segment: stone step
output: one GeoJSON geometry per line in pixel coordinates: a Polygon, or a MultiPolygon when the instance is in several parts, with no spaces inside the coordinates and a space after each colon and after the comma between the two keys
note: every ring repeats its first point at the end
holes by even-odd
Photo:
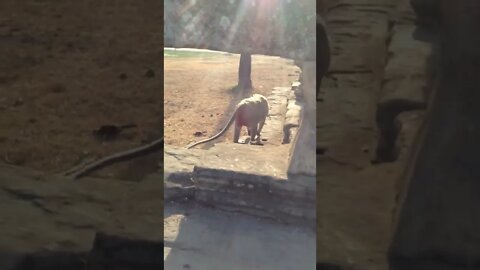
{"type": "Polygon", "coordinates": [[[284,222],[291,223],[291,222],[300,223],[306,222],[315,225],[316,210],[315,212],[316,194],[315,181],[293,181],[265,175],[243,173],[239,172],[219,169],[195,166],[193,173],[193,180],[195,184],[195,201],[222,208],[232,208],[238,211],[263,217],[267,217],[284,222]]]}

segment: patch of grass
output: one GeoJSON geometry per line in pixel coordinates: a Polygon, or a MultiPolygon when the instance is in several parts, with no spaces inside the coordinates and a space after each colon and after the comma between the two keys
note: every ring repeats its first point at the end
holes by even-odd
{"type": "Polygon", "coordinates": [[[165,49],[164,52],[164,57],[167,58],[210,58],[215,57],[224,56],[226,55],[222,53],[203,51],[189,51],[169,50],[165,49]]]}

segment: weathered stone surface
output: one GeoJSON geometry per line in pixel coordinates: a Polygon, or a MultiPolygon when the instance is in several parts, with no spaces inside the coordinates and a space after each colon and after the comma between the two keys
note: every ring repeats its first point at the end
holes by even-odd
{"type": "Polygon", "coordinates": [[[388,34],[389,29],[389,12],[392,7],[389,3],[382,1],[337,1],[332,6],[327,16],[326,22],[329,28],[330,43],[332,59],[329,71],[330,74],[339,74],[374,73],[377,79],[381,78],[383,69],[385,65],[386,55],[383,54],[386,45],[385,38],[388,34]]]}
{"type": "MultiPolygon", "coordinates": [[[[292,91],[290,87],[275,87],[272,92],[272,95],[268,96],[267,99],[270,106],[269,109],[269,119],[270,121],[272,116],[277,117],[273,119],[275,120],[279,119],[283,119],[285,116],[287,104],[287,99],[292,91]]],[[[276,130],[275,128],[272,129],[276,130]]]]}
{"type": "Polygon", "coordinates": [[[166,207],[164,224],[165,232],[165,269],[204,269],[219,270],[230,269],[234,270],[257,269],[267,270],[290,269],[315,269],[315,232],[311,228],[279,224],[270,220],[250,216],[239,213],[233,213],[195,206],[183,206],[173,205],[166,207]]]}
{"type": "Polygon", "coordinates": [[[283,143],[291,143],[291,138],[295,138],[298,131],[300,124],[302,113],[302,103],[293,97],[294,94],[292,92],[292,98],[288,100],[287,110],[285,114],[285,120],[283,130],[284,134],[284,138],[283,143]]]}
{"type": "Polygon", "coordinates": [[[417,110],[413,111],[401,112],[395,119],[396,126],[398,127],[398,135],[396,138],[394,146],[394,151],[397,158],[396,161],[403,166],[403,171],[399,174],[395,180],[395,191],[396,191],[394,208],[392,212],[393,224],[397,223],[400,209],[399,208],[402,204],[406,194],[405,193],[409,181],[404,181],[410,172],[410,168],[414,165],[415,159],[422,137],[425,125],[425,116],[426,112],[423,110],[417,110]]]}
{"type": "Polygon", "coordinates": [[[164,184],[164,200],[167,201],[180,201],[193,200],[195,197],[195,187],[192,182],[192,186],[184,186],[170,182],[171,181],[165,181],[164,184]]]}
{"type": "Polygon", "coordinates": [[[388,50],[390,57],[388,62],[385,68],[382,91],[382,95],[380,103],[387,103],[396,99],[400,99],[408,101],[412,103],[425,104],[429,93],[426,91],[428,87],[428,81],[426,71],[428,67],[426,61],[412,61],[412,59],[426,59],[432,51],[432,44],[428,42],[417,41],[412,39],[416,27],[413,25],[395,25],[392,30],[392,38],[388,50]]]}
{"type": "Polygon", "coordinates": [[[291,97],[291,93],[293,92],[292,87],[275,87],[272,92],[272,95],[268,96],[267,98],[269,105],[269,114],[268,119],[262,131],[262,137],[268,139],[267,143],[275,143],[275,144],[283,142],[284,133],[282,133],[283,127],[288,109],[289,97],[291,97]],[[279,139],[282,141],[277,141],[279,139]]]}
{"type": "Polygon", "coordinates": [[[390,257],[392,269],[477,269],[480,261],[480,217],[477,209],[480,204],[479,188],[480,168],[478,163],[480,119],[480,110],[478,105],[480,98],[478,87],[480,82],[478,62],[480,61],[480,39],[477,34],[480,23],[480,2],[471,0],[442,1],[441,18],[442,24],[440,29],[441,43],[440,57],[441,61],[439,74],[423,140],[410,173],[406,179],[408,185],[399,220],[391,248],[390,257]]]}
{"type": "Polygon", "coordinates": [[[0,237],[0,250],[16,254],[17,262],[21,262],[26,255],[32,254],[29,265],[33,267],[27,269],[47,269],[42,261],[52,261],[59,267],[78,261],[78,256],[88,253],[91,248],[96,231],[103,231],[113,235],[133,237],[140,239],[162,240],[162,231],[157,229],[162,225],[163,197],[163,188],[159,178],[137,182],[128,182],[103,179],[88,178],[73,182],[66,179],[56,178],[22,168],[0,165],[0,199],[2,200],[0,228],[3,232],[0,237]]]}
{"type": "MultiPolygon", "coordinates": [[[[255,146],[240,144],[226,144],[220,143],[201,154],[201,162],[196,165],[227,170],[231,170],[246,173],[266,175],[270,175],[275,177],[286,178],[286,160],[285,156],[275,156],[277,155],[272,156],[271,152],[265,151],[266,146],[255,146]]],[[[285,151],[281,153],[285,155],[285,151]]]]}
{"type": "Polygon", "coordinates": [[[201,151],[194,149],[191,151],[186,151],[183,148],[171,147],[165,144],[164,149],[164,178],[166,182],[170,182],[177,183],[183,185],[191,185],[192,171],[195,164],[198,164],[202,155],[201,151]]]}
{"type": "MultiPolygon", "coordinates": [[[[377,107],[376,118],[379,134],[376,153],[375,162],[391,162],[397,159],[398,152],[395,151],[395,143],[399,130],[395,122],[396,117],[404,111],[415,110],[426,108],[431,89],[431,81],[435,75],[432,70],[433,68],[430,62],[426,60],[433,51],[431,43],[413,39],[416,28],[411,21],[409,24],[404,21],[393,26],[391,36],[391,41],[388,50],[390,56],[387,64],[385,68],[380,99],[377,107]],[[412,59],[419,59],[413,62],[412,59]]],[[[400,14],[404,14],[411,10],[403,5],[399,5],[399,9],[400,14]]]]}
{"type": "Polygon", "coordinates": [[[414,110],[400,113],[395,120],[398,124],[397,125],[399,128],[399,134],[395,143],[396,148],[399,153],[398,160],[401,161],[410,161],[412,157],[410,152],[418,147],[415,143],[419,135],[420,129],[424,122],[426,112],[423,110],[414,110]]]}
{"type": "Polygon", "coordinates": [[[315,188],[313,180],[307,181],[299,181],[280,179],[268,176],[246,174],[237,172],[206,168],[199,167],[195,167],[194,172],[194,178],[196,189],[195,197],[197,201],[202,202],[219,207],[234,207],[236,210],[256,215],[269,217],[284,221],[291,221],[296,219],[298,223],[302,223],[305,219],[311,222],[315,220],[315,188]]]}
{"type": "Polygon", "coordinates": [[[316,119],[316,66],[314,62],[304,62],[302,65],[302,75],[300,88],[302,92],[302,101],[305,105],[303,111],[302,120],[297,135],[294,137],[292,147],[289,156],[289,163],[288,174],[300,174],[307,175],[312,177],[312,181],[316,174],[316,161],[315,157],[316,141],[315,127],[316,119]]]}
{"type": "MultiPolygon", "coordinates": [[[[251,214],[263,216],[271,216],[270,212],[279,214],[279,218],[290,215],[314,220],[313,212],[315,199],[315,184],[314,180],[298,179],[294,180],[286,177],[286,155],[274,156],[260,148],[254,148],[249,145],[231,144],[219,144],[208,150],[197,150],[200,155],[191,173],[195,191],[179,184],[172,183],[168,179],[165,183],[165,199],[192,197],[194,191],[196,201],[203,201],[219,207],[223,206],[230,207],[245,208],[248,213],[248,208],[252,208],[251,214]]],[[[191,150],[180,149],[170,146],[165,146],[165,155],[176,153],[180,156],[188,156],[191,150]]],[[[166,170],[172,169],[167,162],[166,170]]],[[[182,163],[181,159],[175,163],[182,163]]]]}
{"type": "MultiPolygon", "coordinates": [[[[325,18],[331,39],[332,61],[329,73],[322,82],[320,99],[317,104],[317,144],[324,148],[317,158],[317,261],[332,263],[326,265],[342,269],[388,269],[385,253],[391,238],[392,209],[396,190],[395,183],[404,170],[406,161],[403,157],[395,162],[376,165],[371,165],[371,159],[374,154],[377,136],[375,119],[377,104],[383,90],[381,84],[385,74],[385,67],[389,65],[388,51],[401,58],[401,50],[408,50],[408,44],[416,42],[408,34],[399,40],[401,47],[389,41],[394,28],[399,24],[404,25],[413,24],[413,20],[408,20],[400,1],[365,0],[332,1],[325,18]]],[[[404,61],[411,61],[413,66],[421,65],[426,60],[418,57],[404,61]]]]}

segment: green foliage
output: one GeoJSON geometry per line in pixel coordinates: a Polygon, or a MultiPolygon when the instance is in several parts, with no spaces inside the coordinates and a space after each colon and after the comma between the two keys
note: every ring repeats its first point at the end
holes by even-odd
{"type": "Polygon", "coordinates": [[[212,0],[176,2],[171,0],[165,2],[165,38],[166,46],[204,48],[209,48],[237,53],[248,52],[254,54],[261,54],[280,55],[285,57],[302,59],[307,58],[314,59],[316,27],[316,1],[312,0],[212,0]]]}
{"type": "Polygon", "coordinates": [[[173,50],[169,50],[165,49],[164,52],[164,57],[167,58],[209,58],[222,56],[225,54],[223,53],[218,52],[200,51],[193,51],[173,50]]]}

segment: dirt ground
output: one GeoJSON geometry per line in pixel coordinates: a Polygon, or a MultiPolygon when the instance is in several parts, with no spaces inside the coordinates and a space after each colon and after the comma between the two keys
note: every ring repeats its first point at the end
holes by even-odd
{"type": "MultiPolygon", "coordinates": [[[[162,98],[161,62],[163,43],[161,28],[161,18],[158,14],[162,3],[148,0],[149,4],[137,5],[125,0],[116,1],[113,6],[106,2],[88,1],[43,1],[29,0],[23,1],[5,0],[0,6],[0,162],[29,167],[48,172],[62,171],[86,159],[101,157],[137,146],[161,136],[163,127],[161,102],[162,98]],[[118,139],[107,142],[100,142],[92,136],[92,131],[106,124],[122,125],[136,123],[137,127],[120,134],[118,139]]],[[[150,165],[157,164],[152,159],[150,165]]]]}
{"type": "MultiPolygon", "coordinates": [[[[207,138],[219,131],[231,116],[234,107],[240,99],[240,93],[233,88],[237,85],[238,67],[240,56],[236,54],[210,53],[196,53],[165,50],[164,67],[164,106],[165,110],[164,123],[165,143],[177,146],[184,146],[191,142],[207,138]],[[196,137],[195,133],[200,133],[196,137]]],[[[253,92],[268,96],[274,87],[281,86],[288,86],[298,79],[300,69],[294,65],[293,61],[277,57],[258,55],[252,55],[252,74],[253,92]]],[[[233,127],[227,134],[215,141],[230,141],[233,136],[233,127]]],[[[242,131],[246,136],[246,128],[242,131]]]]}

